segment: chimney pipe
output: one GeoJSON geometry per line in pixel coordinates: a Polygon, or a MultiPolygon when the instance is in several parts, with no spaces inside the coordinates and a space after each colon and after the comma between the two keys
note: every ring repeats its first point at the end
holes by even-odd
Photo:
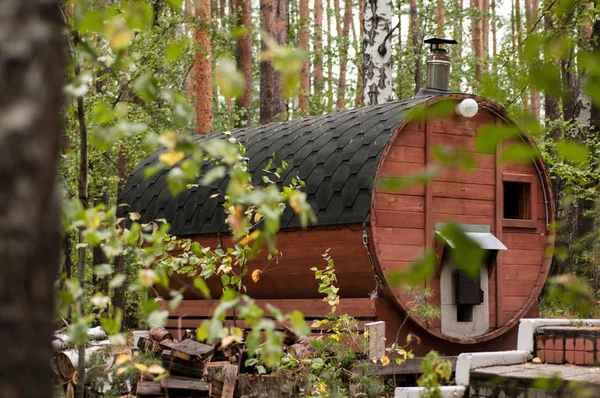
{"type": "Polygon", "coordinates": [[[427,61],[426,88],[431,90],[448,91],[450,82],[450,69],[451,65],[450,58],[446,49],[440,47],[441,44],[457,44],[456,40],[448,39],[433,38],[423,41],[431,46],[427,61]]]}

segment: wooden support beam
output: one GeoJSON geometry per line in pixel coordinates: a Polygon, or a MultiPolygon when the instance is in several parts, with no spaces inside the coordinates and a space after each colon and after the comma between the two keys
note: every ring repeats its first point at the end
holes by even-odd
{"type": "MultiPolygon", "coordinates": [[[[502,166],[501,160],[502,150],[502,143],[499,143],[496,148],[495,158],[496,162],[495,177],[495,189],[495,236],[502,242],[503,222],[503,189],[502,166]]],[[[499,250],[496,258],[495,271],[496,295],[496,329],[499,329],[504,323],[503,311],[502,266],[502,259],[503,255],[501,250],[499,250]]],[[[496,125],[500,126],[502,123],[501,119],[496,118],[496,125]]]]}
{"type": "Polygon", "coordinates": [[[229,364],[226,369],[223,388],[221,398],[233,398],[234,396],[237,377],[238,371],[238,366],[233,364],[229,364]]]}

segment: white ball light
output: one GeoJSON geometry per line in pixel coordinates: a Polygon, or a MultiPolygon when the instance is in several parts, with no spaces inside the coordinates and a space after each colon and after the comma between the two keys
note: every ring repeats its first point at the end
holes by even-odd
{"type": "Polygon", "coordinates": [[[470,118],[476,115],[478,111],[478,104],[474,99],[468,98],[458,104],[456,108],[456,112],[463,117],[470,118]]]}

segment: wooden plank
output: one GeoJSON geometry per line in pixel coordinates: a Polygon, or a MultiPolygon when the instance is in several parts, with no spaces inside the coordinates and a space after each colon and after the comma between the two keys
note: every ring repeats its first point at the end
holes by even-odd
{"type": "Polygon", "coordinates": [[[464,183],[470,183],[488,185],[495,185],[495,172],[491,169],[475,169],[468,171],[457,168],[443,168],[435,177],[435,181],[440,181],[464,183]]]}
{"type": "Polygon", "coordinates": [[[386,260],[399,261],[412,261],[419,257],[424,251],[424,247],[420,245],[401,245],[379,244],[379,260],[388,261],[386,260]]]}
{"type": "MultiPolygon", "coordinates": [[[[432,183],[427,183],[425,187],[425,228],[424,232],[425,238],[425,249],[433,249],[434,230],[433,209],[434,203],[432,183]]],[[[433,155],[433,130],[432,128],[433,124],[431,120],[426,123],[425,131],[426,139],[425,137],[426,151],[426,164],[431,166],[434,162],[433,155]]]]}
{"type": "MultiPolygon", "coordinates": [[[[421,374],[421,364],[424,358],[420,357],[408,359],[400,365],[397,365],[393,360],[388,366],[375,365],[371,365],[369,369],[369,375],[376,376],[381,376],[405,374],[421,374]]],[[[442,356],[441,359],[449,360],[451,363],[453,372],[455,370],[457,358],[456,356],[442,356]]]]}
{"type": "Polygon", "coordinates": [[[136,395],[139,397],[157,397],[162,396],[161,386],[160,382],[149,381],[145,380],[137,380],[136,395]]]}
{"type": "Polygon", "coordinates": [[[414,228],[421,229],[425,227],[425,217],[424,213],[420,212],[391,211],[382,210],[378,210],[376,213],[376,221],[375,225],[382,227],[395,227],[414,228]]]}
{"type": "Polygon", "coordinates": [[[424,172],[424,166],[421,162],[421,164],[402,162],[388,161],[387,158],[383,165],[379,176],[386,177],[408,177],[420,174],[424,172]]]}
{"type": "Polygon", "coordinates": [[[478,184],[445,182],[439,181],[433,181],[433,193],[434,197],[440,197],[455,198],[479,200],[495,200],[495,186],[478,184]]]}
{"type": "Polygon", "coordinates": [[[231,364],[226,367],[224,382],[221,398],[233,398],[235,390],[236,382],[238,371],[238,366],[231,364]]]}
{"type": "MultiPolygon", "coordinates": [[[[325,317],[329,312],[331,307],[321,299],[261,299],[254,302],[261,308],[266,310],[267,304],[273,305],[284,313],[288,313],[297,310],[301,310],[306,318],[325,317]]],[[[170,311],[170,317],[182,316],[211,317],[220,302],[219,300],[183,300],[175,311],[170,311]]],[[[338,307],[349,314],[356,318],[368,318],[377,316],[370,298],[341,298],[338,307]]],[[[169,301],[159,301],[160,308],[164,310],[169,310],[169,301]]]]}
{"type": "Polygon", "coordinates": [[[181,359],[189,361],[195,359],[205,356],[210,355],[214,351],[214,347],[210,345],[204,344],[191,339],[187,339],[180,342],[175,342],[167,340],[164,341],[160,344],[171,350],[171,355],[181,359]]]}
{"type": "MultiPolygon", "coordinates": [[[[199,318],[195,319],[185,318],[168,318],[165,327],[170,331],[179,329],[198,328],[203,320],[211,319],[209,318],[199,318]]],[[[224,326],[229,327],[235,326],[249,331],[252,327],[244,321],[237,320],[235,323],[233,319],[228,319],[224,321],[224,326]]],[[[284,326],[291,327],[291,321],[275,321],[275,326],[277,330],[282,330],[284,326]]],[[[365,324],[372,321],[370,320],[358,320],[356,326],[357,330],[363,330],[365,324]]],[[[314,331],[324,330],[322,327],[312,327],[313,320],[307,320],[306,323],[309,328],[314,331]]]]}
{"type": "Polygon", "coordinates": [[[386,161],[390,161],[410,163],[414,163],[423,164],[425,159],[425,152],[424,148],[420,147],[398,146],[392,146],[386,156],[386,161]]]}
{"type": "Polygon", "coordinates": [[[405,129],[401,132],[392,145],[394,147],[417,147],[424,148],[424,141],[425,143],[424,135],[422,131],[418,131],[405,129]]]}
{"type": "Polygon", "coordinates": [[[421,246],[425,244],[424,236],[421,229],[402,228],[382,227],[376,227],[374,231],[378,237],[378,242],[381,244],[413,245],[421,246]]]}
{"type": "Polygon", "coordinates": [[[425,199],[423,196],[407,195],[396,193],[397,194],[380,193],[376,193],[374,200],[374,208],[377,210],[390,210],[401,211],[420,212],[424,212],[425,208],[425,199]]]}
{"type": "Polygon", "coordinates": [[[432,212],[439,214],[469,215],[478,216],[494,216],[496,208],[493,201],[464,199],[442,198],[435,197],[433,200],[433,207],[432,212]]]}
{"type": "Polygon", "coordinates": [[[162,389],[166,389],[193,391],[210,391],[210,385],[205,381],[194,378],[187,377],[183,376],[174,376],[170,375],[160,380],[160,385],[162,389]]]}
{"type": "MultiPolygon", "coordinates": [[[[495,161],[496,165],[495,174],[495,233],[497,238],[502,242],[503,232],[503,197],[502,166],[501,162],[502,152],[502,146],[497,144],[495,155],[495,161]]],[[[503,284],[503,251],[499,250],[497,255],[494,269],[495,279],[495,296],[496,328],[501,327],[504,323],[502,288],[503,284]]],[[[499,118],[496,118],[496,125],[501,126],[502,122],[499,118]]]]}
{"type": "Polygon", "coordinates": [[[521,265],[533,265],[542,264],[545,257],[545,250],[510,250],[505,253],[503,258],[504,264],[521,265]]]}

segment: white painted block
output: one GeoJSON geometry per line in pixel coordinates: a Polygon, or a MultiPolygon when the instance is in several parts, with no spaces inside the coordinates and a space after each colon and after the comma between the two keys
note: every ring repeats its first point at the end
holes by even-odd
{"type": "Polygon", "coordinates": [[[482,367],[496,366],[501,365],[521,364],[527,362],[528,351],[500,351],[496,352],[464,353],[458,356],[456,366],[456,384],[464,386],[468,386],[470,382],[470,375],[471,369],[482,367]]]}
{"type": "MultiPolygon", "coordinates": [[[[395,393],[394,398],[420,398],[426,395],[426,388],[422,387],[399,387],[395,389],[395,393]]],[[[441,397],[444,398],[460,398],[465,396],[466,390],[465,386],[444,386],[440,387],[441,397]]]]}
{"type": "Polygon", "coordinates": [[[526,351],[530,353],[534,352],[534,336],[537,328],[547,326],[600,326],[600,319],[576,319],[572,320],[566,319],[553,319],[535,318],[529,319],[525,318],[520,320],[518,335],[517,350],[526,351]]]}
{"type": "Polygon", "coordinates": [[[386,348],[385,327],[385,321],[378,321],[365,324],[364,329],[367,334],[368,332],[368,358],[372,360],[378,360],[382,357],[386,355],[385,346],[386,348]]]}

